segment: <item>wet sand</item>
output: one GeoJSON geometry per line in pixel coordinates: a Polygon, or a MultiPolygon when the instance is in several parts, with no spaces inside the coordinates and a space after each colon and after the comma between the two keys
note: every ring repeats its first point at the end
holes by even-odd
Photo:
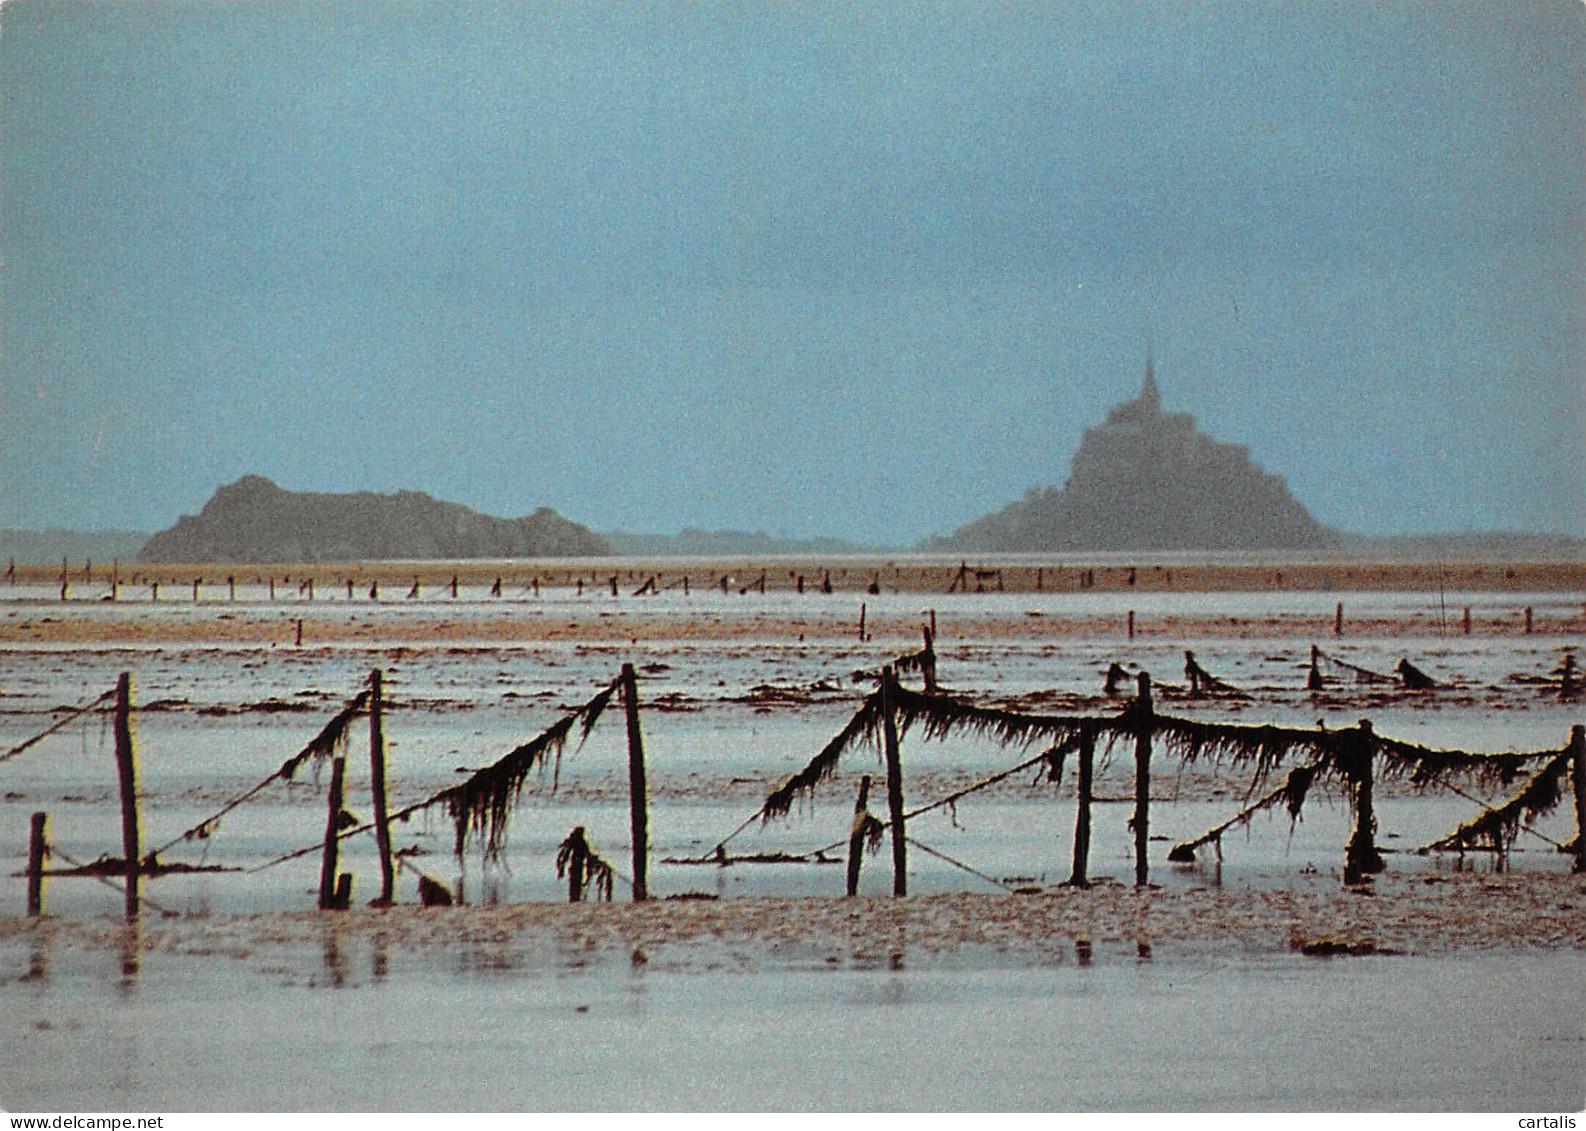
{"type": "Polygon", "coordinates": [[[1266,890],[1201,887],[1170,891],[1103,882],[1083,890],[1054,884],[1032,894],[954,893],[914,897],[675,899],[573,905],[544,903],[458,908],[362,908],[330,915],[313,912],[148,918],[134,929],[110,920],[0,918],[0,946],[13,968],[24,946],[110,949],[133,945],[144,954],[228,958],[247,964],[269,964],[274,954],[332,939],[350,946],[376,941],[394,951],[448,953],[464,947],[490,952],[503,968],[551,970],[569,963],[637,962],[681,970],[885,963],[893,954],[915,966],[1062,961],[1089,947],[1095,961],[1133,960],[1143,954],[1189,962],[1213,952],[1424,955],[1532,949],[1586,949],[1586,875],[1518,872],[1507,874],[1386,874],[1364,888],[1345,889],[1330,879],[1266,890]]]}

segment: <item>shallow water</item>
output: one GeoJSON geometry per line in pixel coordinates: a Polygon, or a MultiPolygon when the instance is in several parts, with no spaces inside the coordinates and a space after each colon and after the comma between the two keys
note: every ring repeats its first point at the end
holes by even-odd
{"type": "Polygon", "coordinates": [[[258,972],[225,960],[152,955],[128,978],[112,953],[46,955],[42,975],[0,989],[13,1037],[0,1052],[0,1103],[12,1110],[568,1110],[1579,1111],[1585,1101],[1582,1000],[1586,958],[1577,953],[1521,953],[1452,958],[1214,958],[1201,954],[1148,962],[1102,954],[1088,967],[1069,961],[1031,967],[918,968],[905,948],[872,968],[678,971],[598,964],[529,971],[394,957],[363,948],[303,956],[302,965],[258,972]]]}

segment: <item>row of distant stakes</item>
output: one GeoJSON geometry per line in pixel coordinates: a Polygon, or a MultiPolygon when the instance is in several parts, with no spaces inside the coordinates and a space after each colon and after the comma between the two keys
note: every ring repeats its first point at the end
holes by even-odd
{"type": "MultiPolygon", "coordinates": [[[[1150,776],[1157,747],[1182,764],[1232,765],[1251,772],[1246,806],[1198,838],[1172,846],[1167,859],[1183,864],[1262,811],[1282,804],[1294,821],[1319,783],[1341,792],[1355,817],[1344,855],[1343,883],[1357,886],[1385,868],[1375,837],[1374,781],[1379,777],[1407,781],[1415,790],[1445,788],[1479,807],[1476,815],[1421,852],[1490,851],[1504,857],[1522,830],[1573,856],[1573,871],[1586,872],[1586,728],[1576,724],[1561,749],[1497,753],[1431,749],[1376,734],[1368,720],[1346,729],[1231,724],[1179,718],[1154,709],[1150,674],[1139,672],[1123,708],[1099,715],[1038,714],[977,705],[938,687],[932,633],[926,628],[923,648],[883,667],[852,718],[804,768],[771,791],[757,811],[703,855],[670,863],[833,862],[832,853],[847,847],[847,894],[856,895],[863,854],[891,842],[894,895],[907,895],[906,853],[911,845],[998,885],[1008,886],[907,836],[907,821],[1024,772],[1057,786],[1071,759],[1078,764],[1071,886],[1087,887],[1095,763],[1118,743],[1132,748],[1134,759],[1134,883],[1149,883],[1150,776]],[[844,753],[861,744],[880,751],[885,765],[886,819],[868,811],[870,776],[862,776],[848,837],[808,853],[732,856],[727,846],[744,829],[785,816],[835,772],[844,753]],[[905,809],[900,743],[912,730],[930,739],[970,734],[1035,755],[922,807],[905,809]],[[1572,843],[1559,843],[1530,825],[1562,803],[1566,778],[1572,781],[1577,833],[1572,843]],[[1506,800],[1488,805],[1467,789],[1509,790],[1506,800]],[[898,677],[918,674],[922,689],[905,688],[898,677]]],[[[27,868],[29,915],[43,914],[45,876],[122,877],[128,918],[139,915],[141,881],[173,873],[233,869],[165,862],[166,852],[214,836],[227,815],[277,782],[290,782],[306,763],[331,762],[324,835],[314,843],[246,870],[256,873],[317,852],[321,855],[319,906],[329,911],[350,907],[353,876],[339,870],[338,847],[347,838],[373,832],[378,848],[381,887],[373,905],[395,903],[398,867],[413,873],[424,905],[454,903],[452,890],[391,847],[391,824],[430,809],[443,809],[453,822],[459,859],[475,844],[487,859],[500,858],[513,809],[531,774],[556,788],[563,751],[576,732],[580,746],[615,700],[621,702],[627,725],[632,857],[630,883],[634,901],[648,899],[648,811],[638,681],[633,665],[623,664],[619,676],[541,733],[461,782],[392,813],[386,799],[383,680],[381,670],[311,740],[264,779],[197,824],[151,850],[142,849],[132,726],[132,677],[0,755],[7,762],[91,712],[111,714],[122,811],[123,855],[80,864],[48,841],[47,813],[33,814],[27,868]],[[373,820],[361,823],[345,810],[346,742],[355,719],[368,716],[373,820]],[[71,867],[49,867],[52,856],[71,867]]],[[[591,893],[610,900],[616,869],[596,853],[580,826],[560,846],[555,863],[573,902],[591,893]]],[[[1340,676],[1366,682],[1394,679],[1313,650],[1309,681],[1313,690],[1340,676]]],[[[1240,694],[1185,654],[1192,695],[1240,694]]],[[[1572,652],[1557,671],[1560,699],[1575,700],[1580,691],[1572,652]]],[[[1405,661],[1397,677],[1406,690],[1425,689],[1425,676],[1405,661]]],[[[1118,696],[1124,673],[1117,664],[1108,673],[1108,692],[1118,696]]]]}

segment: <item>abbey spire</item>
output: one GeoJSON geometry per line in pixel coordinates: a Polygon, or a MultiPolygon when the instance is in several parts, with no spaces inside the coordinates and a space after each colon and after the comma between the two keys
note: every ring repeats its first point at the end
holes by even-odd
{"type": "Polygon", "coordinates": [[[1152,357],[1148,354],[1143,385],[1138,400],[1142,407],[1152,414],[1160,412],[1161,407],[1160,394],[1154,378],[1152,357]]]}

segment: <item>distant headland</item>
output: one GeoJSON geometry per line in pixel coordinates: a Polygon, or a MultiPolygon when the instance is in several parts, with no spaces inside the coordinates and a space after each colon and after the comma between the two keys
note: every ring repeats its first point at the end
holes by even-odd
{"type": "Polygon", "coordinates": [[[250,475],[217,491],[198,516],[183,516],[174,526],[151,537],[138,555],[144,562],[314,562],[410,559],[415,560],[499,558],[588,557],[614,553],[606,538],[543,507],[520,519],[503,519],[484,515],[460,504],[440,501],[420,492],[330,494],[291,492],[262,476],[250,475]]]}

